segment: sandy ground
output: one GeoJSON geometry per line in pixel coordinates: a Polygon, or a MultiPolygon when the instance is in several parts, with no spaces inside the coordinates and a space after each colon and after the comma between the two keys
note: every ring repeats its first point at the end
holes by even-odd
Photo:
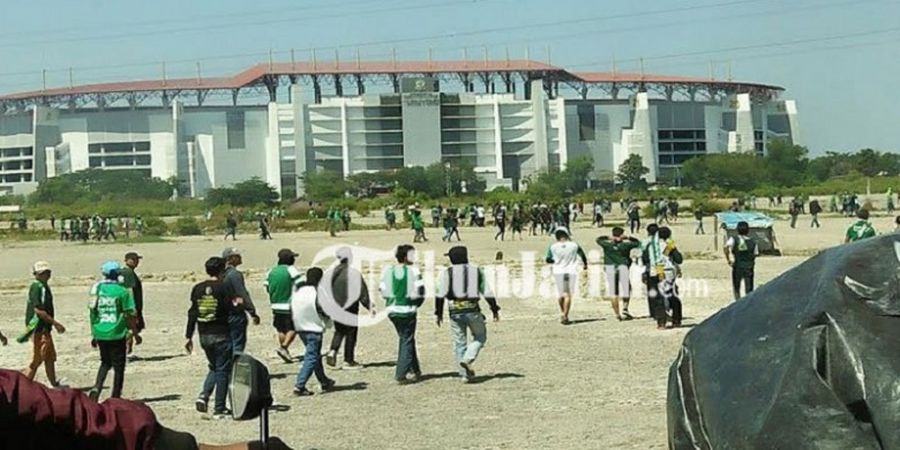
{"type": "MultiPolygon", "coordinates": [[[[577,323],[566,328],[558,324],[557,307],[552,297],[502,300],[502,321],[490,324],[488,344],[477,363],[478,383],[464,386],[456,377],[448,329],[434,326],[431,302],[420,313],[418,344],[425,380],[416,386],[396,386],[392,380],[397,338],[389,322],[361,330],[358,359],[370,367],[356,371],[330,371],[343,389],[336,392],[299,399],[289,394],[299,365],[283,363],[274,356],[274,329],[261,281],[278,248],[288,246],[303,253],[299,265],[305,269],[318,249],[340,242],[388,250],[411,239],[411,231],[357,231],[330,238],[324,233],[276,234],[274,241],[265,242],[241,235],[236,245],[243,249],[249,287],[260,309],[264,324],[250,329],[248,351],[269,364],[277,403],[285,406],[272,415],[272,432],[296,448],[352,449],[441,448],[485,449],[490,448],[666,448],[665,406],[667,371],[688,328],[731,303],[729,272],[723,258],[713,251],[713,236],[694,236],[692,220],[674,226],[675,238],[690,258],[684,266],[685,277],[706,280],[710,295],[685,294],[686,328],[659,332],[649,319],[616,322],[607,303],[597,298],[577,298],[572,317],[577,323]]],[[[257,423],[210,422],[194,411],[193,403],[206,369],[203,354],[185,355],[182,349],[189,290],[206,257],[222,252],[223,242],[211,237],[135,246],[146,258],[139,271],[145,278],[147,330],[138,354],[145,359],[128,364],[124,396],[150,404],[165,425],[194,433],[202,441],[220,443],[252,439],[257,435],[257,423]]],[[[62,244],[54,241],[4,245],[0,268],[0,328],[10,337],[21,330],[30,263],[40,258],[53,264],[57,315],[70,331],[55,338],[59,354],[58,372],[73,388],[91,385],[100,357],[91,348],[85,295],[103,260],[120,258],[129,248],[121,244],[62,244]]],[[[772,279],[818,251],[839,243],[851,219],[825,218],[821,230],[809,231],[807,219],[801,217],[800,228],[792,231],[783,220],[775,228],[786,256],[761,258],[757,265],[758,285],[772,279]]],[[[462,229],[462,236],[475,262],[490,263],[499,249],[510,260],[521,251],[543,252],[550,241],[544,237],[527,237],[522,241],[494,242],[491,229],[462,229]]],[[[14,344],[0,350],[0,367],[20,369],[28,362],[30,346],[14,344]]],[[[596,249],[593,238],[610,230],[597,231],[581,220],[575,228],[576,238],[587,249],[596,249]]],[[[439,240],[438,230],[429,230],[432,241],[419,248],[442,255],[449,246],[439,240]]],[[[647,316],[646,300],[636,299],[631,309],[638,316],[647,316]]],[[[876,218],[875,225],[882,233],[893,229],[891,218],[876,218]]]]}

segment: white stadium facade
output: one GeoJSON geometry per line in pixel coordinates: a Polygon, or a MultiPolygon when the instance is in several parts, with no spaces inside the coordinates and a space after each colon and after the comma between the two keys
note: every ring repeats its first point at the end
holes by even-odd
{"type": "Polygon", "coordinates": [[[480,61],[271,63],[258,65],[229,78],[168,79],[72,86],[0,96],[0,193],[30,193],[42,179],[91,168],[110,170],[133,169],[164,179],[178,178],[184,193],[201,198],[209,188],[226,186],[255,176],[267,181],[286,197],[303,194],[301,176],[309,171],[332,171],[344,175],[441,162],[463,162],[473,165],[489,187],[505,186],[517,189],[526,176],[547,169],[564,167],[569,160],[585,156],[594,160],[593,180],[607,180],[630,154],[640,155],[650,170],[648,182],[675,180],[682,162],[697,155],[721,152],[765,152],[768,141],[781,138],[799,144],[797,108],[794,101],[781,99],[782,87],[755,83],[616,72],[572,72],[544,63],[525,60],[480,61]]]}

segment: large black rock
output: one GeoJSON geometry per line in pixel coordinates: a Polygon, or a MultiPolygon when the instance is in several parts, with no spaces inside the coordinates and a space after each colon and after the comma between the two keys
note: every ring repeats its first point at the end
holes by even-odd
{"type": "Polygon", "coordinates": [[[668,391],[668,429],[670,449],[900,449],[900,236],[894,233],[824,251],[709,318],[688,333],[680,353],[670,369],[668,391]]]}

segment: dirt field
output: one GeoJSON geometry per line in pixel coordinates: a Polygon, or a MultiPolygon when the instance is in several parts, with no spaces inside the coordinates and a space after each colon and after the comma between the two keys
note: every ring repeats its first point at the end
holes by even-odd
{"type": "MultiPolygon", "coordinates": [[[[277,403],[286,406],[272,415],[272,431],[295,448],[351,449],[444,448],[488,449],[559,448],[666,448],[665,400],[667,371],[688,328],[658,332],[650,319],[616,322],[608,304],[597,298],[576,299],[572,317],[576,325],[559,326],[556,302],[552,298],[502,299],[502,321],[488,325],[488,343],[475,366],[479,382],[467,386],[456,379],[448,326],[437,328],[432,320],[433,304],[429,301],[419,315],[418,348],[426,380],[413,386],[396,386],[392,379],[397,337],[388,322],[361,331],[357,359],[370,366],[362,370],[330,372],[342,388],[336,392],[299,399],[290,395],[298,364],[283,364],[276,356],[270,309],[260,280],[280,247],[289,247],[303,254],[298,265],[305,269],[318,249],[338,242],[384,249],[412,240],[410,230],[392,232],[358,231],[330,239],[325,233],[276,234],[274,241],[261,242],[252,236],[240,236],[236,245],[243,250],[248,282],[264,324],[250,329],[248,351],[269,364],[277,403]]],[[[128,365],[124,396],[148,403],[167,426],[194,433],[202,442],[223,443],[255,438],[257,423],[209,422],[194,411],[193,402],[207,367],[201,352],[187,357],[182,350],[190,285],[201,277],[204,258],[220,253],[224,246],[220,239],[201,238],[135,246],[146,257],[139,271],[145,278],[147,330],[138,354],[145,359],[128,365]]],[[[69,332],[55,336],[59,355],[58,372],[73,388],[91,385],[100,357],[91,347],[87,315],[87,292],[103,260],[120,258],[129,248],[122,244],[92,245],[39,242],[4,246],[0,266],[0,328],[11,338],[21,330],[31,262],[44,258],[53,265],[57,316],[69,332]]],[[[692,219],[674,226],[674,237],[690,258],[684,266],[685,277],[707,280],[710,296],[684,296],[687,327],[703,320],[731,302],[729,271],[722,257],[713,251],[713,235],[694,236],[692,219]]],[[[765,283],[818,251],[841,242],[850,218],[826,218],[820,230],[810,231],[807,217],[801,217],[798,230],[791,230],[784,221],[775,226],[785,257],[764,257],[757,262],[757,284],[765,283]]],[[[550,240],[545,237],[526,237],[524,241],[494,242],[492,229],[460,230],[474,262],[490,263],[499,249],[512,261],[521,249],[543,253],[550,240]]],[[[22,369],[29,358],[30,346],[13,344],[0,350],[0,367],[22,369]]],[[[575,228],[576,239],[587,249],[597,249],[593,238],[610,230],[592,230],[582,219],[575,228]]],[[[419,247],[442,255],[449,246],[439,240],[438,230],[427,230],[432,241],[419,247]]],[[[893,230],[892,219],[879,217],[873,221],[880,233],[893,230]]],[[[647,316],[646,300],[637,298],[630,309],[638,316],[647,316]]],[[[294,355],[303,352],[295,343],[294,355]]]]}

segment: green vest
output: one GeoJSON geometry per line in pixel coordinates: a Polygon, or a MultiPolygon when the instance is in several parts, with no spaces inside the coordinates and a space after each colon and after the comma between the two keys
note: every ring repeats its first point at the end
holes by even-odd
{"type": "Polygon", "coordinates": [[[876,236],[876,232],[870,223],[864,220],[859,220],[847,230],[847,237],[851,243],[853,242],[876,236]]]}
{"type": "Polygon", "coordinates": [[[410,283],[418,285],[421,281],[409,279],[414,275],[409,267],[405,265],[395,266],[385,271],[382,281],[382,285],[385,289],[384,295],[388,312],[390,317],[415,317],[418,307],[421,303],[421,299],[414,298],[410,298],[410,283]]]}
{"type": "Polygon", "coordinates": [[[744,269],[746,270],[753,269],[755,265],[755,261],[757,244],[753,239],[739,236],[735,236],[734,244],[731,250],[734,257],[734,267],[738,269],[744,269]]]}

